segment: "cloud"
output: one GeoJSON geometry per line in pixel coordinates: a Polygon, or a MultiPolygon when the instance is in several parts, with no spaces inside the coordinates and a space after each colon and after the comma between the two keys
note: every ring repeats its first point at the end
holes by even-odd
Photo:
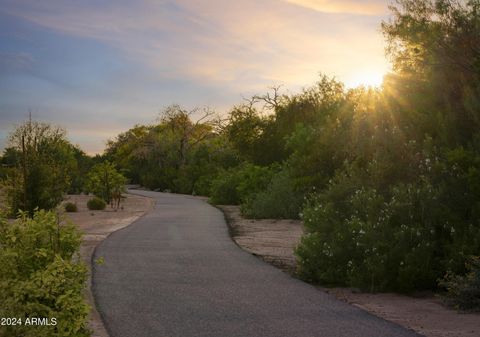
{"type": "Polygon", "coordinates": [[[34,58],[29,53],[21,52],[16,53],[0,52],[0,74],[4,75],[12,72],[29,70],[34,62],[34,58]]]}
{"type": "Polygon", "coordinates": [[[364,15],[385,15],[387,10],[387,5],[385,1],[373,0],[354,1],[350,0],[334,0],[336,1],[328,0],[280,0],[320,12],[331,13],[348,13],[364,15]]]}
{"type": "MultiPolygon", "coordinates": [[[[100,10],[89,2],[66,2],[58,1],[24,2],[8,1],[5,11],[62,33],[99,40],[114,46],[133,61],[149,65],[155,75],[171,79],[181,77],[206,85],[228,85],[236,89],[254,87],[263,87],[271,82],[280,80],[289,84],[298,84],[305,80],[314,78],[316,73],[321,70],[331,73],[346,67],[339,62],[346,59],[340,54],[345,50],[344,46],[357,47],[356,54],[379,52],[383,58],[381,36],[372,37],[376,32],[369,26],[351,22],[350,16],[326,15],[305,12],[282,1],[270,0],[260,2],[249,0],[239,2],[182,0],[173,2],[147,0],[135,2],[105,2],[100,10]],[[371,52],[361,46],[365,43],[373,48],[371,52]]],[[[381,13],[382,4],[378,1],[326,1],[288,0],[288,2],[329,13],[381,13]]]]}

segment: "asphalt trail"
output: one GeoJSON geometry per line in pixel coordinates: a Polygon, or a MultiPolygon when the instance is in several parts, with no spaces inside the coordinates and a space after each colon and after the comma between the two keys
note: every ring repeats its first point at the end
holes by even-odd
{"type": "Polygon", "coordinates": [[[301,281],[297,280],[243,251],[231,241],[223,215],[220,211],[201,200],[188,196],[142,191],[137,191],[133,193],[155,198],[156,206],[152,211],[129,226],[112,234],[97,247],[94,258],[104,257],[104,265],[95,265],[93,272],[93,292],[100,312],[111,337],[281,337],[285,336],[292,337],[411,337],[419,335],[340,301],[329,295],[301,281]]]}

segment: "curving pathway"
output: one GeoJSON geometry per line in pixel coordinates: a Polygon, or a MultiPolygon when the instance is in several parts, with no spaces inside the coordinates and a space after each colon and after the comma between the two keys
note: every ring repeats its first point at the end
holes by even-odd
{"type": "Polygon", "coordinates": [[[106,263],[93,267],[93,290],[97,305],[111,337],[272,337],[311,337],[315,336],[334,337],[411,337],[419,335],[340,301],[329,295],[301,281],[297,280],[243,251],[231,241],[222,213],[199,198],[180,195],[142,191],[129,191],[137,194],[155,198],[156,206],[152,211],[128,227],[114,233],[97,247],[94,258],[104,257],[106,263]]]}

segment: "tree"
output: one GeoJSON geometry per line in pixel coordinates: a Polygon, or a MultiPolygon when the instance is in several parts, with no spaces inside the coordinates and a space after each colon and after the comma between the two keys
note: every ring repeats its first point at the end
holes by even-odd
{"type": "Polygon", "coordinates": [[[14,148],[8,147],[6,148],[5,148],[2,156],[0,156],[0,180],[3,180],[7,178],[7,177],[18,161],[19,152],[14,148]]]}
{"type": "Polygon", "coordinates": [[[134,127],[125,132],[120,134],[113,140],[108,141],[104,156],[108,160],[116,164],[119,170],[123,174],[133,183],[138,184],[142,183],[141,175],[144,170],[148,169],[147,160],[149,152],[147,141],[148,134],[152,131],[152,127],[143,125],[135,125],[134,127]]]}
{"type": "Polygon", "coordinates": [[[107,161],[98,164],[93,167],[88,175],[88,179],[87,186],[88,190],[114,207],[114,201],[117,207],[121,197],[121,193],[125,191],[126,178],[122,174],[118,172],[113,164],[107,161]]]}
{"type": "Polygon", "coordinates": [[[392,58],[393,67],[398,76],[391,79],[390,91],[396,100],[402,102],[406,96],[414,99],[405,100],[410,104],[404,108],[419,112],[419,117],[434,122],[430,124],[420,124],[427,128],[419,131],[423,134],[427,133],[440,137],[445,144],[450,146],[459,142],[465,145],[473,139],[480,126],[480,115],[478,107],[480,102],[480,0],[463,1],[445,0],[397,0],[395,6],[391,6],[393,17],[391,21],[382,23],[382,28],[388,42],[387,54],[392,58]]]}
{"type": "MultiPolygon", "coordinates": [[[[183,193],[191,193],[195,190],[195,186],[200,177],[199,172],[209,176],[213,173],[207,169],[217,156],[213,154],[230,148],[226,146],[218,145],[219,135],[219,125],[221,121],[210,109],[194,109],[189,111],[177,105],[172,105],[162,111],[158,124],[149,126],[138,125],[117,137],[114,141],[110,141],[105,155],[117,164],[120,170],[135,182],[152,189],[168,190],[183,193]]],[[[205,191],[209,182],[203,181],[200,190],[205,191]]]]}
{"type": "Polygon", "coordinates": [[[64,129],[45,123],[37,122],[30,119],[15,129],[10,136],[10,146],[4,152],[9,161],[8,165],[13,166],[4,182],[10,211],[14,214],[20,210],[26,211],[31,215],[36,208],[48,210],[56,207],[69,187],[71,179],[70,173],[75,166],[75,160],[71,145],[66,138],[66,133],[64,129]]]}
{"type": "Polygon", "coordinates": [[[168,133],[174,143],[174,149],[177,154],[178,161],[175,165],[177,169],[185,165],[187,157],[187,153],[194,147],[213,134],[215,123],[218,119],[211,118],[215,115],[214,112],[208,109],[201,110],[197,108],[190,111],[184,109],[177,105],[171,105],[162,112],[160,120],[160,125],[164,132],[164,133],[168,133]],[[192,121],[192,116],[201,112],[201,116],[196,121],[192,121]]]}
{"type": "Polygon", "coordinates": [[[71,176],[71,181],[68,192],[70,194],[78,194],[84,192],[86,189],[86,177],[88,173],[94,164],[94,159],[86,154],[80,147],[76,146],[72,146],[72,151],[74,155],[75,161],[75,165],[72,172],[71,176]]]}

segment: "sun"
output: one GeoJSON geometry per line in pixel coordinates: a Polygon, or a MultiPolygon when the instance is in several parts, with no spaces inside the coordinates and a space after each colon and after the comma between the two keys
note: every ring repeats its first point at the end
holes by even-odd
{"type": "Polygon", "coordinates": [[[346,86],[349,88],[354,88],[359,86],[374,87],[380,87],[383,81],[385,74],[383,71],[377,70],[365,70],[363,71],[355,72],[350,78],[346,80],[346,86]]]}

